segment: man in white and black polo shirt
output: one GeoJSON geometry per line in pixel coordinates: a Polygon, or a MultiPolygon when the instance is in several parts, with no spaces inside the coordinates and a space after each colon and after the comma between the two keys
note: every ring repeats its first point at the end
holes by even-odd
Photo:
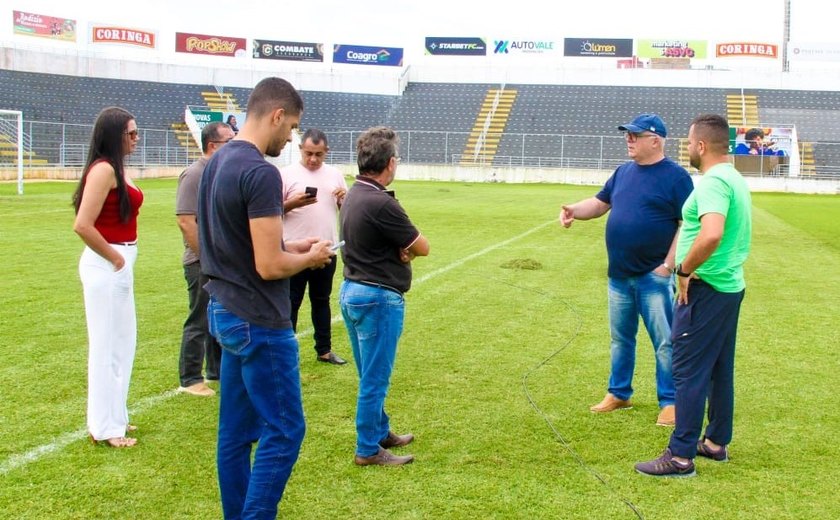
{"type": "Polygon", "coordinates": [[[398,435],[392,432],[384,406],[404,317],[404,295],[411,286],[411,261],[416,256],[428,256],[430,247],[428,241],[414,226],[392,192],[385,189],[393,181],[399,161],[398,152],[399,139],[391,128],[377,127],[364,132],[357,140],[357,161],[360,174],[346,196],[340,214],[340,234],[345,243],[342,253],[345,279],[340,289],[340,304],[360,379],[356,418],[357,440],[355,463],[359,465],[399,465],[413,462],[413,455],[398,456],[391,453],[388,448],[405,446],[414,440],[412,434],[398,435]]]}

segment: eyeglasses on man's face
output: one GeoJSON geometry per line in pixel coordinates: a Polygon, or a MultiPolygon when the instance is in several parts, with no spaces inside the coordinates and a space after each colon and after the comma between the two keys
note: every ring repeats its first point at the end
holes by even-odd
{"type": "Polygon", "coordinates": [[[135,130],[126,131],[125,130],[124,135],[128,135],[132,140],[140,138],[139,137],[139,129],[133,129],[135,130]]]}
{"type": "Polygon", "coordinates": [[[210,143],[221,144],[225,144],[231,141],[233,139],[232,137],[225,140],[211,140],[210,143]]]}
{"type": "Polygon", "coordinates": [[[655,134],[651,133],[642,133],[624,132],[624,136],[626,141],[630,142],[634,142],[642,138],[651,137],[659,137],[655,134]]]}

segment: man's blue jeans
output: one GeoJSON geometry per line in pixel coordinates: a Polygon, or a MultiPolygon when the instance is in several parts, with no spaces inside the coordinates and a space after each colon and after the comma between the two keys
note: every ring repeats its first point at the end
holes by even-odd
{"type": "Polygon", "coordinates": [[[208,319],[210,331],[222,347],[221,390],[217,452],[217,464],[224,519],[274,519],[277,515],[277,507],[298,456],[305,432],[305,426],[301,396],[298,343],[292,329],[272,329],[251,324],[228,311],[211,296],[208,308],[208,319]],[[253,443],[259,441],[252,467],[250,457],[253,443]]]}
{"type": "Polygon", "coordinates": [[[632,382],[635,365],[636,339],[640,315],[645,325],[653,346],[656,364],[656,384],[659,406],[673,405],[675,401],[675,392],[672,374],[672,357],[671,328],[675,288],[672,276],[664,277],[652,272],[640,276],[622,279],[610,277],[608,283],[609,315],[611,334],[611,371],[608,391],[619,399],[628,400],[633,392],[632,382]]]}
{"type": "Polygon", "coordinates": [[[345,280],[340,288],[340,306],[348,333],[360,381],[358,394],[356,419],[357,439],[356,455],[367,457],[377,454],[379,448],[379,442],[387,437],[390,428],[389,419],[384,407],[396,354],[397,344],[403,328],[405,303],[402,295],[392,290],[345,280]]]}

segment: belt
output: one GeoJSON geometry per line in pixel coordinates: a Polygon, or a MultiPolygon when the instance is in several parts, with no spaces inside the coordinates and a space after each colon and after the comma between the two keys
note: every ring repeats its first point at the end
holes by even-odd
{"type": "Polygon", "coordinates": [[[402,296],[403,292],[389,285],[373,282],[367,281],[349,280],[357,283],[369,286],[376,287],[391,291],[396,293],[402,296]]]}
{"type": "Polygon", "coordinates": [[[135,241],[127,242],[110,242],[111,245],[130,246],[136,246],[137,244],[137,240],[133,240],[135,241]]]}

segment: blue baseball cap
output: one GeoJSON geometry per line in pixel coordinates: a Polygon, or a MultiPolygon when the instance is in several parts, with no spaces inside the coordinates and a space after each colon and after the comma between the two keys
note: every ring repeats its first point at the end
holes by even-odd
{"type": "Polygon", "coordinates": [[[665,125],[661,118],[655,114],[641,114],[634,119],[631,123],[618,127],[619,130],[634,133],[652,132],[664,138],[667,136],[667,130],[665,125]]]}

